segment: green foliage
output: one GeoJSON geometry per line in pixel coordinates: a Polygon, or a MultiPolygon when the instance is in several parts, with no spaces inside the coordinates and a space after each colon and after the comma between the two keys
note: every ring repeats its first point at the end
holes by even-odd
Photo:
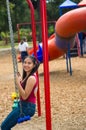
{"type": "Polygon", "coordinates": [[[40,0],[31,0],[31,1],[33,5],[34,9],[37,9],[38,5],[38,1],[40,0]]]}
{"type": "MultiPolygon", "coordinates": [[[[7,45],[4,45],[4,41],[2,39],[0,42],[0,48],[7,48],[11,47],[10,40],[7,45]]],[[[18,43],[15,43],[15,46],[18,46],[18,43]]]]}
{"type": "MultiPolygon", "coordinates": [[[[8,0],[10,1],[9,6],[10,4],[10,8],[11,14],[12,24],[14,35],[14,41],[17,42],[18,42],[18,35],[16,29],[16,25],[19,23],[26,23],[31,22],[31,15],[30,8],[29,8],[26,0],[8,0]]],[[[1,35],[0,37],[5,40],[4,41],[5,43],[3,44],[8,44],[9,40],[9,33],[8,34],[5,32],[9,32],[8,17],[7,14],[6,0],[0,0],[0,31],[1,35]]],[[[47,20],[50,21],[54,21],[58,19],[59,17],[59,8],[58,8],[60,4],[61,4],[66,0],[47,0],[46,6],[47,8],[47,20]]],[[[32,41],[31,37],[32,39],[31,35],[32,31],[31,27],[29,28],[25,28],[25,30],[22,26],[20,30],[20,36],[22,39],[22,36],[26,36],[29,42],[31,39],[32,41]]],[[[35,10],[35,19],[36,21],[40,21],[40,12],[39,8],[40,0],[30,0],[33,1],[36,7],[37,5],[37,8],[35,10]],[[35,4],[35,2],[36,2],[38,3],[35,4]]],[[[40,36],[41,34],[40,26],[39,24],[39,28],[36,29],[36,32],[37,36],[42,37],[40,36]]],[[[54,30],[52,25],[51,25],[48,30],[49,32],[49,36],[54,30]]],[[[70,0],[78,4],[81,0],[70,0]]],[[[39,39],[41,39],[40,37],[39,39]]]]}
{"type": "Polygon", "coordinates": [[[26,29],[23,28],[19,30],[21,40],[24,36],[26,37],[28,41],[31,41],[32,37],[31,33],[32,35],[32,30],[30,28],[26,29]]]}
{"type": "Polygon", "coordinates": [[[7,23],[8,25],[7,15],[6,8],[6,4],[5,0],[1,1],[0,2],[0,32],[3,30],[4,31],[8,30],[7,23]]]}
{"type": "Polygon", "coordinates": [[[54,32],[54,26],[52,25],[50,26],[49,27],[48,32],[49,36],[53,34],[54,32]]]}
{"type": "Polygon", "coordinates": [[[4,39],[5,35],[5,33],[3,32],[1,32],[1,39],[4,39]]]}
{"type": "Polygon", "coordinates": [[[59,16],[59,12],[58,9],[57,4],[56,4],[53,2],[49,2],[47,5],[47,17],[48,21],[53,21],[57,20],[59,16]]]}
{"type": "Polygon", "coordinates": [[[0,36],[1,34],[1,38],[4,42],[4,45],[7,45],[9,40],[9,33],[7,32],[1,32],[0,36]]]}

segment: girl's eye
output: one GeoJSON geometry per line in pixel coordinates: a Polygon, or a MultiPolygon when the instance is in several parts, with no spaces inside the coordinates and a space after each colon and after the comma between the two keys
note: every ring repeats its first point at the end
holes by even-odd
{"type": "Polygon", "coordinates": [[[26,64],[25,60],[24,63],[25,64],[26,64]]]}
{"type": "Polygon", "coordinates": [[[29,65],[33,63],[32,62],[28,62],[29,65]]]}
{"type": "Polygon", "coordinates": [[[28,62],[24,61],[24,64],[29,64],[30,66],[31,62],[28,62]]]}
{"type": "Polygon", "coordinates": [[[30,62],[27,63],[30,64],[30,62]]]}

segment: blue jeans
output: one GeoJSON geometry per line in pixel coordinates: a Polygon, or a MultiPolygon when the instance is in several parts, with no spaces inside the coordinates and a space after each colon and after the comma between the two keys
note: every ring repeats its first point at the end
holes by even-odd
{"type": "MultiPolygon", "coordinates": [[[[11,112],[2,123],[1,126],[1,130],[11,130],[11,128],[15,126],[17,123],[17,122],[21,115],[21,110],[20,112],[21,109],[19,104],[19,107],[12,110],[11,112]]],[[[22,111],[25,116],[28,116],[28,114],[31,118],[35,113],[36,105],[35,104],[22,101],[21,103],[22,107],[22,111]]]]}
{"type": "Polygon", "coordinates": [[[26,51],[22,51],[24,52],[21,52],[21,57],[22,63],[27,55],[28,56],[27,52],[26,51]]]}

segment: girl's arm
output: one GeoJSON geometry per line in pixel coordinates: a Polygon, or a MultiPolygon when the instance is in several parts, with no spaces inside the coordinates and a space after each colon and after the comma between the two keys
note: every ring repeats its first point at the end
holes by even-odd
{"type": "Polygon", "coordinates": [[[26,51],[29,55],[29,47],[26,47],[26,51]]]}
{"type": "Polygon", "coordinates": [[[26,100],[30,94],[36,82],[36,80],[34,76],[30,76],[27,80],[26,84],[25,89],[23,89],[19,80],[18,76],[17,75],[16,80],[18,86],[19,92],[21,96],[24,100],[26,100]]]}

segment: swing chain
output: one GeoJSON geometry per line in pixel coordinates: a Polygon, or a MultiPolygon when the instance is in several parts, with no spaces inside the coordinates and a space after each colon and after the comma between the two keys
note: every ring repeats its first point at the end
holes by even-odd
{"type": "MultiPolygon", "coordinates": [[[[16,52],[14,44],[14,40],[13,33],[12,25],[10,11],[9,4],[9,0],[6,0],[7,8],[8,18],[9,28],[10,34],[11,46],[12,58],[13,62],[14,74],[14,80],[15,86],[15,90],[18,94],[18,90],[16,82],[16,74],[18,71],[18,67],[17,62],[16,58],[17,60],[16,56],[16,52]]],[[[20,102],[20,115],[21,115],[25,116],[24,118],[20,118],[18,119],[18,123],[20,123],[26,120],[30,120],[30,116],[26,116],[24,114],[22,110],[22,105],[20,100],[19,104],[20,102]]]]}
{"type": "Polygon", "coordinates": [[[14,44],[14,40],[13,33],[12,24],[10,12],[9,1],[10,0],[6,0],[7,8],[8,19],[9,27],[10,34],[11,48],[12,58],[13,62],[14,76],[14,78],[15,90],[18,94],[18,91],[16,81],[16,74],[18,71],[18,67],[17,62],[16,58],[17,60],[16,55],[16,50],[14,44]]]}

